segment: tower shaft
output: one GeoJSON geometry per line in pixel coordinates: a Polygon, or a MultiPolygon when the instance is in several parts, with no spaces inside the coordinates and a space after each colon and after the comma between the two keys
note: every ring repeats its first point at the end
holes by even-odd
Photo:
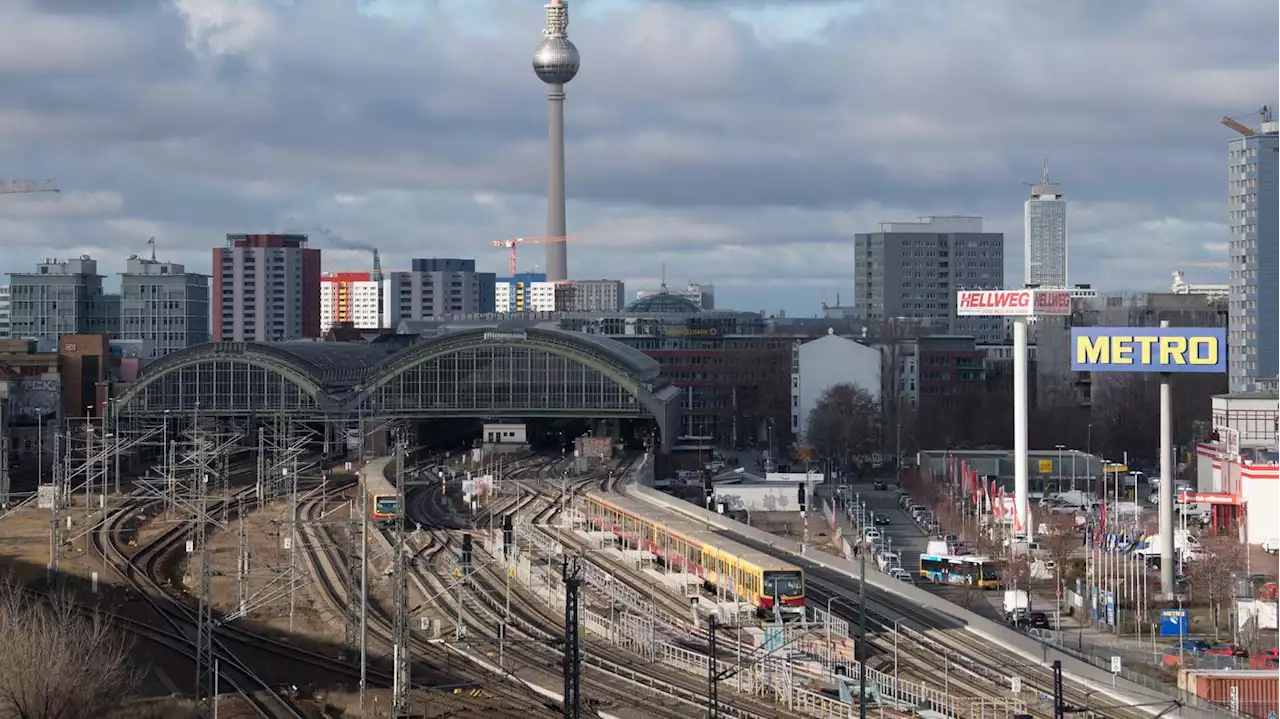
{"type": "MultiPolygon", "coordinates": [[[[551,237],[564,237],[567,233],[565,181],[564,88],[563,84],[551,84],[548,90],[548,174],[546,236],[551,237]]],[[[568,280],[567,261],[567,247],[565,242],[549,242],[546,246],[546,281],[554,282],[568,280]]]]}

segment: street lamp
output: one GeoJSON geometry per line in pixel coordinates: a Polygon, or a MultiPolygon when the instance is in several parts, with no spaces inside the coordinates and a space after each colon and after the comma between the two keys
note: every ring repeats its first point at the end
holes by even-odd
{"type": "Polygon", "coordinates": [[[1062,490],[1061,485],[1062,473],[1063,453],[1065,446],[1061,444],[1058,444],[1054,446],[1058,452],[1058,460],[1055,474],[1057,490],[1060,494],[1062,490]]]}

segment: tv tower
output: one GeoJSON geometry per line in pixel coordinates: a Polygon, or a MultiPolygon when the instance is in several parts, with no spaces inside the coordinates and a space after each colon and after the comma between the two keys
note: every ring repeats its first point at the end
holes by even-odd
{"type": "MultiPolygon", "coordinates": [[[[565,184],[564,117],[565,84],[575,78],[580,66],[580,54],[567,36],[568,16],[568,0],[549,0],[544,7],[545,17],[544,38],[535,51],[533,58],[533,68],[538,77],[548,85],[549,128],[547,212],[546,237],[563,237],[567,234],[565,184]]],[[[568,280],[566,242],[549,242],[547,246],[546,275],[549,282],[568,280]]]]}

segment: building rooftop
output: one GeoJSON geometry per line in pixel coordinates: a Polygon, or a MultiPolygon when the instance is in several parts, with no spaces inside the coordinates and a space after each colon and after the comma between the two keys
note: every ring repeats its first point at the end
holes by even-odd
{"type": "Polygon", "coordinates": [[[666,291],[665,286],[663,291],[635,300],[627,307],[626,312],[633,313],[668,314],[693,313],[699,313],[698,304],[686,297],[666,291]]]}

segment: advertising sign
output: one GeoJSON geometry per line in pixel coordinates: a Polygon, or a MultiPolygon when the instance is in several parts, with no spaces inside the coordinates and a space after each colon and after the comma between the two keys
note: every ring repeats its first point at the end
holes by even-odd
{"type": "Polygon", "coordinates": [[[1160,636],[1170,637],[1171,636],[1181,636],[1187,633],[1185,624],[1187,615],[1187,609],[1162,609],[1160,613],[1159,630],[1160,636]]]}
{"type": "Polygon", "coordinates": [[[1040,474],[1053,474],[1053,460],[1042,460],[1044,459],[1038,461],[1038,469],[1040,474]]]}
{"type": "Polygon", "coordinates": [[[957,315],[962,316],[1069,316],[1071,312],[1071,293],[1065,290],[1049,290],[1023,289],[1021,290],[963,290],[958,293],[957,302],[957,315]]]}
{"type": "Polygon", "coordinates": [[[1072,328],[1072,370],[1090,372],[1106,371],[1176,373],[1226,373],[1226,334],[1223,328],[1160,328],[1098,327],[1098,328],[1072,328]]]}

